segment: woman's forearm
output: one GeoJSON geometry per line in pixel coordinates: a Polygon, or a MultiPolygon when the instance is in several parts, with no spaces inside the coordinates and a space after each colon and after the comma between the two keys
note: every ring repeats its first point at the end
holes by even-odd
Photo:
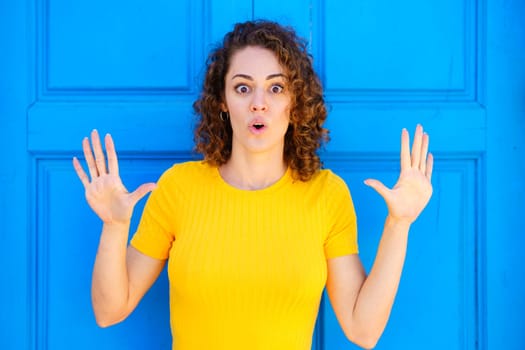
{"type": "Polygon", "coordinates": [[[387,217],[377,253],[372,268],[359,293],[353,313],[354,324],[362,327],[364,332],[370,335],[374,339],[379,339],[387,323],[394,301],[398,288],[406,254],[410,224],[405,221],[400,221],[387,217]]]}
{"type": "Polygon", "coordinates": [[[93,271],[92,284],[92,302],[95,315],[98,324],[103,327],[111,325],[120,321],[125,317],[128,303],[129,291],[129,284],[126,257],[129,228],[129,223],[127,224],[104,224],[97,253],[93,271]]]}

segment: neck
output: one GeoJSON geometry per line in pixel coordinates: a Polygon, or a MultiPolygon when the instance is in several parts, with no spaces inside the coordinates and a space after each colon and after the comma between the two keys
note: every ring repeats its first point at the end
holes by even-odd
{"type": "Polygon", "coordinates": [[[266,154],[256,155],[252,155],[249,157],[243,157],[236,155],[232,152],[231,158],[223,165],[219,169],[222,178],[230,185],[239,189],[248,190],[257,190],[266,188],[277,182],[286,173],[287,166],[283,159],[282,155],[274,156],[266,154]]]}

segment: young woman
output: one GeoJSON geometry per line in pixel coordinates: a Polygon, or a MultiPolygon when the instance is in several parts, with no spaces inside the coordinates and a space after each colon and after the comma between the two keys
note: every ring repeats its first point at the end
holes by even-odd
{"type": "Polygon", "coordinates": [[[310,349],[314,326],[323,289],[327,288],[331,303],[343,330],[350,340],[365,348],[374,347],[387,322],[397,290],[406,251],[409,227],[426,205],[431,195],[432,155],[427,153],[429,138],[418,124],[410,151],[407,130],[401,133],[401,173],[395,186],[390,190],[376,180],[365,181],[383,197],[388,207],[383,234],[372,269],[367,277],[358,256],[356,222],[352,201],[345,182],[329,170],[323,169],[316,151],[327,138],[327,130],[322,127],[327,115],[320,84],[303,41],[290,29],[269,21],[253,21],[238,24],[226,35],[222,44],[210,54],[202,94],[193,106],[201,119],[195,131],[196,147],[205,160],[176,164],[162,175],[157,184],[145,184],[129,194],[119,178],[117,157],[112,137],[105,135],[107,163],[97,131],[83,141],[83,149],[89,172],[89,177],[75,157],[73,165],[86,190],[87,201],[104,223],[93,273],[92,300],[97,322],[103,327],[122,321],[131,313],[168,261],[173,349],[310,349]],[[152,190],[138,227],[128,247],[129,225],[134,204],[152,190]]]}

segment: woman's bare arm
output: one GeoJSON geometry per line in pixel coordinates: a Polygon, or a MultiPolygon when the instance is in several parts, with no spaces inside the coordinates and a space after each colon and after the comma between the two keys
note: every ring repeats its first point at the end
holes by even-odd
{"type": "Polygon", "coordinates": [[[92,304],[97,324],[102,327],[106,327],[122,321],[133,311],[139,302],[155,281],[164,267],[166,261],[155,259],[143,254],[131,246],[127,246],[127,240],[129,225],[120,225],[104,224],[93,271],[92,282],[92,304]]]}
{"type": "Polygon", "coordinates": [[[385,200],[389,213],[386,219],[382,236],[370,274],[366,276],[358,255],[349,255],[327,260],[328,268],[327,290],[336,315],[345,333],[350,340],[365,348],[373,348],[381,335],[387,323],[398,287],[406,254],[409,228],[425,207],[432,194],[431,178],[434,158],[428,152],[429,139],[419,124],[416,129],[412,151],[410,152],[408,131],[403,130],[401,140],[401,173],[395,186],[390,190],[377,180],[367,180],[366,184],[375,189],[385,200]]]}
{"type": "Polygon", "coordinates": [[[140,186],[133,192],[129,193],[122,183],[119,175],[118,160],[112,138],[108,133],[105,138],[105,142],[107,157],[107,164],[97,130],[93,130],[91,137],[91,146],[87,136],[82,142],[84,154],[89,172],[89,177],[85,172],[77,158],[73,158],[73,166],[84,187],[87,202],[104,223],[94,267],[92,285],[92,301],[97,323],[101,326],[107,326],[119,322],[128,316],[156,279],[165,264],[165,260],[159,260],[148,257],[127,244],[131,217],[135,204],[148,193],[155,188],[155,183],[148,183],[140,186]]]}

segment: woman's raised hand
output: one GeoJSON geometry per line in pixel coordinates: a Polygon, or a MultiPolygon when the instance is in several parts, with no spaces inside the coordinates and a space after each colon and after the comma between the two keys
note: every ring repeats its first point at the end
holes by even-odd
{"type": "Polygon", "coordinates": [[[131,218],[134,206],[138,201],[155,188],[155,184],[151,183],[143,184],[130,194],[120,180],[117,156],[112,138],[108,133],[105,137],[105,145],[107,156],[107,165],[99,135],[97,131],[93,130],[91,134],[91,147],[88,137],[85,137],[82,142],[83,150],[89,173],[89,177],[85,172],[79,161],[75,156],[73,159],[73,166],[85,189],[86,200],[95,213],[99,216],[102,221],[107,224],[128,224],[131,218]]]}
{"type": "Polygon", "coordinates": [[[365,184],[375,189],[384,199],[388,207],[389,215],[392,219],[400,220],[410,224],[418,217],[427,204],[432,194],[431,178],[433,166],[433,157],[431,153],[428,153],[429,141],[429,135],[423,132],[423,126],[417,125],[415,133],[411,153],[409,143],[409,135],[406,129],[403,129],[401,137],[401,168],[400,175],[397,182],[392,189],[387,188],[380,181],[371,179],[366,180],[365,184]]]}

